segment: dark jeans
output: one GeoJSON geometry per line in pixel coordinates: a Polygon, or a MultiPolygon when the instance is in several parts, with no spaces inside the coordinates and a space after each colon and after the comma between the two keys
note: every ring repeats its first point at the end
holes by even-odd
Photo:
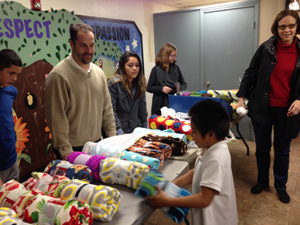
{"type": "Polygon", "coordinates": [[[272,128],[274,125],[274,163],[273,167],[274,177],[274,185],[277,190],[281,191],[286,189],[286,184],[288,179],[289,159],[290,148],[291,138],[287,137],[286,136],[288,129],[286,121],[287,118],[286,115],[288,108],[283,108],[269,107],[269,116],[266,120],[261,123],[256,122],[252,120],[255,135],[256,147],[256,158],[257,162],[258,174],[257,183],[263,185],[269,185],[270,154],[271,146],[272,146],[271,139],[272,128]]]}

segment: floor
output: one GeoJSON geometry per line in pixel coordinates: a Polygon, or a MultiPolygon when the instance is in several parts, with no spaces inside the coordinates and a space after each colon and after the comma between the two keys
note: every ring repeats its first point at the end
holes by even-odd
{"type": "MultiPolygon", "coordinates": [[[[255,143],[249,141],[247,142],[250,148],[250,155],[246,156],[246,148],[240,139],[229,143],[229,147],[232,159],[232,169],[234,178],[239,216],[239,225],[300,225],[300,146],[300,135],[292,141],[291,147],[290,160],[289,177],[287,185],[287,192],[289,193],[291,200],[289,204],[280,203],[273,185],[273,173],[271,168],[270,171],[270,183],[271,187],[269,191],[264,191],[258,195],[254,195],[250,193],[251,186],[255,184],[257,174],[255,154],[255,143]]],[[[168,225],[177,224],[167,217],[164,214],[161,210],[156,210],[143,225],[168,225]]],[[[191,189],[188,185],[187,189],[191,189]]],[[[186,223],[178,223],[183,225],[186,223]]]]}

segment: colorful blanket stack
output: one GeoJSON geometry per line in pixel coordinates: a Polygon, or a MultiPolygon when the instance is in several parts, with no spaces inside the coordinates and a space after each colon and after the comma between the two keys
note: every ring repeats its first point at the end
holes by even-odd
{"type": "Polygon", "coordinates": [[[0,187],[0,206],[10,208],[16,212],[19,218],[28,223],[35,223],[39,225],[50,224],[65,225],[78,224],[83,225],[92,224],[93,220],[92,213],[88,204],[76,200],[64,201],[58,198],[53,197],[44,195],[42,192],[35,190],[30,191],[26,189],[23,185],[14,180],[10,180],[4,184],[0,187]]]}
{"type": "MultiPolygon", "coordinates": [[[[18,217],[22,218],[25,212],[24,210],[30,199],[34,198],[34,194],[44,194],[50,197],[57,197],[65,202],[75,200],[88,204],[93,215],[94,219],[105,222],[110,221],[117,211],[120,203],[121,193],[115,188],[107,186],[90,184],[85,181],[75,180],[77,179],[71,180],[66,177],[57,175],[53,177],[48,174],[39,172],[33,172],[31,177],[24,182],[24,188],[15,190],[14,189],[10,190],[12,192],[7,194],[8,198],[2,203],[7,207],[13,206],[12,207],[15,211],[18,217]],[[11,200],[15,202],[13,205],[6,203],[4,203],[11,200]],[[19,195],[23,197],[15,199],[9,196],[17,196],[19,195]]],[[[11,182],[12,185],[17,185],[17,182],[11,182]]],[[[30,219],[26,220],[30,222],[30,219]]]]}
{"type": "Polygon", "coordinates": [[[146,164],[137,162],[124,160],[117,158],[103,158],[98,160],[94,160],[93,163],[87,163],[92,156],[87,155],[86,153],[80,152],[71,152],[67,159],[71,162],[76,163],[92,166],[93,173],[97,173],[100,181],[107,184],[119,184],[124,185],[130,188],[137,189],[137,188],[141,181],[146,175],[150,169],[146,164]]]}
{"type": "Polygon", "coordinates": [[[161,167],[166,159],[167,161],[167,158],[170,158],[172,154],[172,149],[170,145],[160,142],[155,142],[149,141],[143,138],[140,138],[136,143],[128,148],[126,149],[129,151],[138,153],[152,157],[160,160],[160,165],[161,167]]]}
{"type": "MultiPolygon", "coordinates": [[[[88,155],[95,155],[110,158],[117,158],[129,161],[142,163],[148,165],[149,169],[157,170],[162,166],[164,161],[172,155],[179,156],[184,154],[187,150],[187,138],[185,134],[176,133],[171,129],[163,131],[154,129],[141,128],[137,127],[132,133],[114,136],[112,137],[106,138],[96,143],[92,142],[86,142],[82,151],[88,155]]],[[[79,153],[73,155],[68,157],[68,161],[75,164],[87,165],[91,168],[94,174],[99,169],[94,165],[98,165],[98,161],[102,159],[92,160],[89,158],[92,156],[80,156],[77,163],[75,159],[79,153]],[[92,161],[89,165],[88,161],[92,161]]],[[[94,176],[94,180],[99,180],[99,177],[94,176]]]]}

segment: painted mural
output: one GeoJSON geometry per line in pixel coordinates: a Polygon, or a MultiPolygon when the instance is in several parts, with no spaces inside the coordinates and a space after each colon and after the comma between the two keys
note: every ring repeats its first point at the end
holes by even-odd
{"type": "Polygon", "coordinates": [[[104,71],[107,76],[112,75],[116,70],[117,64],[122,54],[126,51],[133,51],[137,53],[143,63],[142,41],[142,37],[141,33],[136,25],[133,21],[126,21],[109,19],[103,18],[92,17],[77,15],[83,22],[93,26],[95,35],[97,52],[95,56],[94,63],[100,66],[104,71]]]}
{"type": "Polygon", "coordinates": [[[108,76],[114,73],[118,64],[118,61],[123,53],[129,50],[136,51],[143,60],[142,45],[142,36],[134,22],[92,17],[78,16],[71,12],[64,9],[57,10],[52,8],[48,11],[35,11],[27,8],[19,3],[11,1],[0,1],[0,49],[10,48],[16,51],[20,56],[23,62],[23,69],[15,85],[18,90],[18,94],[13,107],[14,111],[15,130],[17,135],[17,141],[16,146],[18,154],[20,169],[20,175],[26,175],[32,171],[42,168],[50,161],[56,157],[51,148],[51,134],[46,122],[44,112],[44,91],[45,87],[44,83],[47,75],[55,65],[71,53],[71,49],[69,43],[69,28],[70,24],[85,22],[93,26],[95,30],[95,53],[93,62],[103,69],[106,75],[108,76]]]}

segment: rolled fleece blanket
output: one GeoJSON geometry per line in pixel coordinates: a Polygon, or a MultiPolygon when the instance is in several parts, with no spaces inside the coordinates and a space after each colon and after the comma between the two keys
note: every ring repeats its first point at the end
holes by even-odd
{"type": "Polygon", "coordinates": [[[160,167],[163,165],[164,161],[171,157],[172,153],[172,149],[170,145],[160,142],[156,142],[148,141],[143,138],[140,138],[136,143],[128,148],[126,149],[129,151],[134,152],[152,157],[157,159],[160,160],[160,167]]]}
{"type": "Polygon", "coordinates": [[[91,225],[93,222],[93,217],[89,205],[83,202],[74,200],[66,201],[61,200],[61,199],[48,196],[40,194],[36,195],[28,201],[28,205],[25,209],[24,217],[24,221],[30,223],[35,223],[39,225],[52,224],[58,224],[79,225],[77,224],[84,225],[91,225]]]}
{"type": "Polygon", "coordinates": [[[46,173],[38,172],[33,172],[31,173],[32,177],[28,178],[23,184],[27,190],[36,190],[36,189],[47,195],[54,197],[60,197],[60,194],[65,185],[69,183],[70,179],[64,176],[55,175],[54,177],[46,173]]]}
{"type": "Polygon", "coordinates": [[[24,222],[21,220],[17,218],[16,219],[17,215],[16,212],[10,208],[0,207],[0,224],[3,225],[29,225],[29,223],[24,222]]]}
{"type": "Polygon", "coordinates": [[[140,183],[150,170],[148,166],[144,164],[138,162],[134,162],[123,160],[116,158],[107,158],[103,160],[101,160],[100,167],[100,173],[99,175],[102,182],[108,184],[119,184],[124,185],[130,188],[137,189],[140,183]]]}
{"type": "Polygon", "coordinates": [[[77,179],[87,181],[90,183],[93,181],[92,171],[91,170],[88,166],[71,164],[70,162],[62,160],[54,160],[48,164],[44,170],[44,173],[47,173],[52,176],[58,175],[63,176],[65,176],[70,179],[77,179]]]}
{"type": "MultiPolygon", "coordinates": [[[[157,171],[150,171],[141,183],[137,190],[136,189],[135,195],[139,196],[144,198],[148,196],[152,196],[156,194],[156,191],[155,186],[159,186],[166,194],[167,196],[172,197],[179,197],[188,196],[192,194],[187,190],[183,188],[181,188],[177,186],[171,182],[165,179],[161,173],[157,171]]],[[[184,220],[187,215],[189,211],[189,209],[188,208],[180,207],[166,207],[162,208],[165,212],[167,216],[177,223],[184,221],[184,220]]]]}
{"type": "Polygon", "coordinates": [[[19,197],[20,196],[31,192],[27,190],[26,189],[23,184],[21,184],[13,179],[3,184],[0,188],[0,207],[3,207],[12,208],[13,205],[19,197]]]}
{"type": "Polygon", "coordinates": [[[67,160],[68,161],[73,164],[78,165],[83,165],[88,166],[92,171],[94,181],[95,180],[100,180],[99,173],[99,165],[101,161],[101,160],[106,158],[105,156],[97,155],[88,155],[87,153],[81,152],[73,152],[68,155],[67,160]]]}
{"type": "Polygon", "coordinates": [[[104,222],[111,221],[111,220],[117,211],[120,203],[121,196],[120,192],[116,189],[108,186],[100,185],[89,184],[86,182],[78,180],[73,180],[68,184],[67,184],[61,193],[60,199],[65,200],[69,200],[76,199],[84,202],[89,204],[93,213],[93,217],[97,220],[103,221],[104,222]]]}
{"type": "Polygon", "coordinates": [[[84,152],[88,154],[89,155],[102,155],[108,157],[120,158],[120,156],[123,150],[135,143],[139,138],[143,136],[143,134],[138,134],[128,133],[130,134],[126,134],[109,137],[102,140],[96,143],[94,142],[86,142],[84,146],[83,147],[82,152],[84,152]]]}
{"type": "Polygon", "coordinates": [[[156,170],[160,168],[160,160],[156,158],[151,157],[137,153],[125,150],[124,150],[121,155],[120,159],[130,161],[134,161],[142,163],[148,165],[149,169],[152,170],[152,169],[156,170]]]}
{"type": "Polygon", "coordinates": [[[17,217],[22,218],[24,213],[24,210],[30,198],[33,197],[34,194],[30,191],[26,190],[26,189],[23,184],[21,184],[13,179],[3,184],[0,188],[0,206],[3,207],[11,208],[17,215],[17,217]]]}

